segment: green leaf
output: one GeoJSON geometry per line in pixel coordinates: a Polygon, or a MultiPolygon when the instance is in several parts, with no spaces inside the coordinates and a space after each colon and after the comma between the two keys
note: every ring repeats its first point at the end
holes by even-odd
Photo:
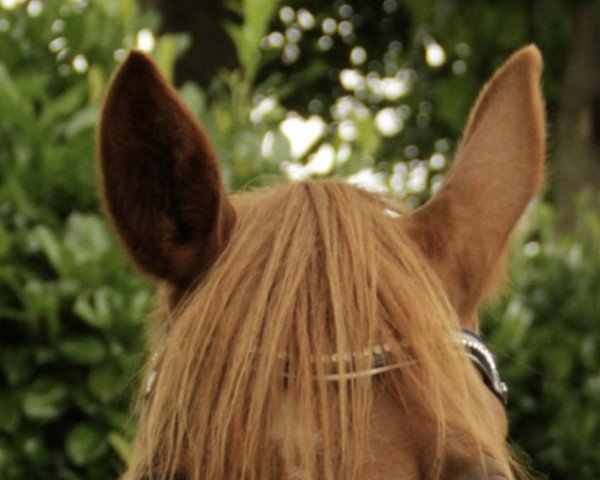
{"type": "Polygon", "coordinates": [[[23,411],[28,418],[35,420],[44,420],[44,421],[56,419],[60,414],[64,405],[64,401],[67,395],[67,391],[65,387],[49,377],[38,379],[23,396],[23,403],[22,405],[23,411]]]}
{"type": "Polygon", "coordinates": [[[16,454],[14,446],[9,443],[4,437],[0,437],[0,474],[4,474],[10,466],[15,464],[15,458],[16,454]]]}
{"type": "Polygon", "coordinates": [[[186,82],[179,90],[180,95],[190,110],[192,112],[201,117],[206,109],[206,97],[202,89],[197,84],[190,82],[186,82]]]}
{"type": "Polygon", "coordinates": [[[108,447],[104,433],[95,426],[88,423],[83,423],[78,425],[70,431],[66,438],[65,447],[67,454],[76,466],[83,466],[100,457],[107,451],[108,447]]]}
{"type": "Polygon", "coordinates": [[[33,373],[35,366],[33,362],[33,355],[31,349],[21,346],[15,347],[5,347],[1,354],[1,366],[9,385],[14,385],[22,383],[28,379],[33,373]]]}
{"type": "Polygon", "coordinates": [[[53,125],[61,118],[76,112],[83,102],[84,101],[87,88],[87,84],[76,84],[76,85],[68,89],[59,96],[54,98],[45,105],[41,115],[39,121],[46,128],[53,125]]]}
{"type": "Polygon", "coordinates": [[[37,123],[34,119],[30,103],[25,101],[18,87],[18,82],[13,79],[4,64],[0,62],[0,97],[2,100],[3,116],[6,115],[20,127],[24,131],[31,129],[31,133],[37,130],[37,123]]]}
{"type": "Polygon", "coordinates": [[[91,392],[98,398],[105,403],[122,393],[124,387],[122,374],[118,366],[113,364],[107,364],[96,367],[88,377],[87,385],[91,392]]]}
{"type": "Polygon", "coordinates": [[[64,125],[64,134],[66,138],[70,140],[78,134],[82,132],[86,134],[94,129],[98,119],[99,113],[96,106],[90,105],[76,112],[64,125]]]}
{"type": "Polygon", "coordinates": [[[63,467],[58,470],[58,478],[61,480],[85,480],[85,478],[80,475],[76,473],[73,470],[63,467]]]}
{"type": "Polygon", "coordinates": [[[89,70],[88,75],[88,86],[89,98],[91,103],[96,104],[102,99],[104,92],[106,84],[105,77],[103,69],[96,65],[92,65],[89,70]]]}
{"type": "Polygon", "coordinates": [[[468,110],[470,105],[473,100],[473,94],[476,90],[471,79],[465,76],[461,77],[455,76],[447,80],[442,84],[437,87],[437,95],[439,100],[436,104],[436,111],[442,121],[456,131],[460,131],[467,118],[468,110]]]}
{"type": "Polygon", "coordinates": [[[9,433],[14,433],[20,424],[21,417],[20,406],[16,392],[4,389],[0,390],[0,430],[9,433]]]}
{"type": "Polygon", "coordinates": [[[78,295],[73,308],[74,311],[84,322],[101,330],[105,330],[112,325],[112,312],[109,300],[109,294],[108,289],[102,288],[93,293],[91,300],[88,294],[82,294],[78,295]]]}
{"type": "Polygon", "coordinates": [[[228,1],[228,7],[232,10],[239,12],[242,16],[243,22],[241,26],[230,22],[225,24],[225,28],[228,33],[234,42],[239,61],[243,69],[244,75],[250,83],[254,80],[261,62],[261,57],[260,42],[268,33],[268,29],[272,19],[280,4],[280,0],[245,0],[235,1],[228,1]]]}
{"type": "Polygon", "coordinates": [[[59,351],[65,358],[74,363],[84,365],[94,365],[104,361],[106,354],[106,348],[104,343],[101,338],[92,336],[82,336],[62,341],[59,346],[59,351]]]}
{"type": "Polygon", "coordinates": [[[273,142],[272,151],[270,157],[270,162],[278,166],[287,161],[291,158],[291,146],[289,141],[287,137],[282,134],[280,130],[273,131],[273,142]]]}
{"type": "Polygon", "coordinates": [[[47,227],[42,225],[35,228],[31,234],[32,239],[35,239],[50,262],[56,270],[60,271],[63,262],[62,249],[60,242],[52,231],[47,227]]]}
{"type": "Polygon", "coordinates": [[[9,233],[5,227],[0,223],[0,259],[6,255],[10,252],[11,244],[11,239],[9,233]]]}
{"type": "Polygon", "coordinates": [[[172,81],[174,72],[175,63],[178,57],[189,47],[191,40],[189,35],[180,33],[178,34],[164,34],[157,40],[154,53],[154,58],[162,74],[170,81],[172,81]]]}
{"type": "Polygon", "coordinates": [[[108,435],[108,440],[110,444],[119,456],[122,461],[127,465],[128,465],[132,457],[133,449],[131,442],[129,441],[118,432],[110,432],[108,435]]]}
{"type": "Polygon", "coordinates": [[[23,439],[22,448],[23,453],[30,465],[36,465],[40,466],[48,463],[51,459],[49,450],[42,435],[38,433],[33,435],[29,435],[23,439]]]}
{"type": "Polygon", "coordinates": [[[97,215],[87,215],[79,213],[73,213],[68,219],[64,242],[74,265],[80,266],[93,261],[103,256],[108,253],[111,247],[111,242],[106,223],[102,218],[97,215]]]}

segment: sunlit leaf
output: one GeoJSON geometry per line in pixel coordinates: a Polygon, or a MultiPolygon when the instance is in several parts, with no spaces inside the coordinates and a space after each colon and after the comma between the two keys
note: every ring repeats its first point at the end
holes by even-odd
{"type": "Polygon", "coordinates": [[[121,435],[117,432],[110,432],[108,435],[108,440],[113,449],[116,451],[120,458],[125,464],[129,464],[133,451],[132,447],[131,442],[126,439],[121,435]]]}
{"type": "Polygon", "coordinates": [[[86,423],[83,423],[78,425],[68,433],[65,444],[66,450],[69,457],[75,464],[80,466],[85,465],[103,455],[106,451],[108,447],[105,435],[102,431],[98,431],[98,426],[86,423]]]}
{"type": "Polygon", "coordinates": [[[91,336],[82,336],[62,341],[59,346],[59,350],[66,359],[77,364],[88,365],[92,365],[100,363],[105,358],[106,352],[106,348],[104,343],[100,338],[91,336]]]}
{"type": "Polygon", "coordinates": [[[108,364],[96,367],[89,375],[87,384],[92,393],[103,402],[106,402],[118,395],[124,388],[122,374],[117,365],[108,364]]]}
{"type": "Polygon", "coordinates": [[[62,385],[47,377],[36,380],[23,395],[22,407],[25,414],[29,419],[46,421],[56,419],[61,413],[64,407],[64,400],[67,395],[67,391],[64,385],[62,385]]]}
{"type": "Polygon", "coordinates": [[[154,57],[161,72],[168,80],[172,81],[173,79],[175,63],[177,59],[188,47],[190,43],[190,39],[188,35],[180,34],[164,34],[157,41],[154,53],[154,57]]]}

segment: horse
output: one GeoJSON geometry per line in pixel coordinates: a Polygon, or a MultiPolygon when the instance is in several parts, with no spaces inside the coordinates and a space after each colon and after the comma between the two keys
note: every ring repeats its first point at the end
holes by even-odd
{"type": "Polygon", "coordinates": [[[158,307],[151,323],[153,338],[146,373],[148,379],[130,465],[123,479],[357,480],[426,479],[452,480],[483,479],[507,480],[527,475],[508,447],[503,385],[492,353],[478,334],[477,307],[506,281],[504,260],[511,232],[542,184],[545,152],[544,104],[539,83],[543,63],[539,50],[531,44],[514,53],[485,86],[473,107],[451,168],[437,194],[422,207],[408,212],[390,198],[362,190],[339,180],[291,182],[230,195],[223,185],[216,155],[203,128],[147,55],[133,50],[112,79],[100,121],[99,162],[104,203],[120,239],[136,267],[159,283],[158,307]]]}

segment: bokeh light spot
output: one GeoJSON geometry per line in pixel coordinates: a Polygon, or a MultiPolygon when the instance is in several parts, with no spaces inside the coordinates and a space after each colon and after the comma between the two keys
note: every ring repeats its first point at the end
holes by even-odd
{"type": "Polygon", "coordinates": [[[295,44],[286,44],[283,53],[282,58],[283,62],[287,64],[291,64],[297,61],[300,56],[300,48],[295,44]]]}
{"type": "Polygon", "coordinates": [[[346,142],[350,142],[354,141],[357,137],[357,131],[356,126],[354,122],[350,120],[345,120],[339,123],[338,129],[338,133],[340,138],[346,142]]]}
{"type": "Polygon", "coordinates": [[[138,32],[136,39],[136,47],[145,52],[150,52],[154,49],[156,42],[154,35],[152,31],[148,29],[143,29],[138,32]]]}
{"type": "Polygon", "coordinates": [[[337,28],[337,24],[335,20],[332,18],[327,18],[323,20],[322,25],[322,29],[324,33],[330,35],[336,32],[337,28]]]}
{"type": "Polygon", "coordinates": [[[461,57],[466,57],[470,55],[471,53],[471,49],[469,45],[467,43],[461,42],[456,45],[455,50],[456,54],[461,57]]]}
{"type": "Polygon", "coordinates": [[[302,38],[302,32],[300,28],[296,25],[293,25],[286,30],[285,36],[288,42],[293,43],[299,43],[302,38]]]}
{"type": "Polygon", "coordinates": [[[31,17],[38,17],[41,13],[43,9],[43,3],[39,0],[31,0],[27,6],[27,14],[31,17]]]}
{"type": "Polygon", "coordinates": [[[333,41],[332,37],[325,35],[326,36],[321,36],[318,41],[318,45],[319,47],[322,51],[326,51],[330,49],[333,45],[333,41]]]}
{"type": "Polygon", "coordinates": [[[339,7],[338,12],[341,18],[350,18],[352,15],[354,11],[352,6],[348,4],[343,4],[339,7]]]}
{"type": "Polygon", "coordinates": [[[439,153],[434,153],[430,158],[429,164],[431,169],[436,170],[440,170],[445,167],[446,162],[446,158],[443,154],[439,153]]]}
{"type": "Polygon", "coordinates": [[[450,148],[450,143],[448,139],[444,138],[437,140],[434,145],[435,150],[438,152],[445,153],[449,152],[450,148]]]}
{"type": "Polygon", "coordinates": [[[315,18],[311,12],[305,9],[299,9],[297,15],[297,20],[301,27],[305,30],[309,30],[313,28],[316,24],[315,18]]]}
{"type": "Polygon", "coordinates": [[[49,43],[49,49],[50,51],[55,53],[59,51],[65,47],[67,42],[65,37],[58,37],[54,39],[49,43]]]}
{"type": "Polygon", "coordinates": [[[419,193],[426,189],[427,183],[428,173],[427,169],[420,165],[410,171],[406,184],[409,193],[419,193]]]}
{"type": "Polygon", "coordinates": [[[459,75],[466,73],[467,69],[467,63],[462,60],[457,60],[453,62],[452,66],[452,70],[454,74],[459,75]]]}
{"type": "Polygon", "coordinates": [[[409,145],[404,149],[404,153],[407,158],[414,158],[418,156],[419,154],[419,148],[415,145],[409,145]]]}
{"type": "Polygon", "coordinates": [[[251,111],[250,114],[250,118],[253,123],[257,123],[261,121],[273,111],[277,106],[277,102],[275,98],[270,96],[259,99],[256,105],[251,111]]]}
{"type": "Polygon", "coordinates": [[[59,52],[56,56],[56,60],[59,62],[63,62],[67,60],[71,52],[69,48],[65,48],[59,52]]]}
{"type": "Polygon", "coordinates": [[[435,68],[442,66],[446,60],[446,54],[443,48],[439,44],[434,41],[430,41],[425,47],[426,51],[426,56],[425,54],[427,64],[435,68]]]}
{"type": "Polygon", "coordinates": [[[382,80],[381,84],[381,88],[383,95],[386,99],[391,101],[396,100],[407,94],[410,90],[410,86],[408,82],[397,78],[387,77],[382,80]]]}
{"type": "Polygon", "coordinates": [[[349,91],[353,91],[359,88],[364,83],[364,79],[358,70],[352,69],[344,69],[340,72],[339,77],[340,83],[345,90],[349,91]]]}
{"type": "Polygon", "coordinates": [[[263,158],[270,158],[273,153],[275,141],[275,135],[272,131],[268,131],[263,137],[261,144],[261,154],[263,158]]]}
{"type": "Polygon", "coordinates": [[[127,53],[126,49],[120,48],[122,49],[118,49],[113,53],[113,57],[115,61],[120,62],[124,60],[127,54],[127,53]]]}
{"type": "Polygon", "coordinates": [[[376,172],[371,168],[364,168],[346,179],[349,184],[355,185],[365,190],[378,193],[382,193],[387,191],[387,188],[385,176],[382,172],[376,172]]]}
{"type": "Polygon", "coordinates": [[[268,39],[269,47],[277,49],[283,47],[283,46],[285,42],[285,38],[281,32],[273,32],[269,34],[268,39]]]}
{"type": "Polygon", "coordinates": [[[386,107],[378,112],[375,117],[375,125],[378,131],[385,137],[390,137],[399,133],[404,127],[404,123],[396,111],[390,107],[386,107]]]}
{"type": "Polygon", "coordinates": [[[524,247],[524,252],[526,256],[531,257],[538,255],[540,253],[541,249],[539,242],[533,241],[529,241],[524,247]]]}
{"type": "Polygon", "coordinates": [[[65,28],[65,24],[64,20],[60,19],[56,19],[52,24],[51,28],[52,32],[57,34],[63,32],[64,28],[65,28]]]}
{"type": "Polygon", "coordinates": [[[72,65],[74,71],[78,73],[85,73],[88,69],[88,62],[86,57],[82,54],[78,54],[73,58],[72,65]]]}
{"type": "Polygon", "coordinates": [[[279,13],[279,17],[283,23],[288,24],[294,21],[295,14],[293,9],[289,6],[285,6],[280,9],[279,13]]]}
{"type": "Polygon", "coordinates": [[[329,144],[324,144],[319,148],[315,154],[311,156],[307,166],[311,173],[319,175],[324,175],[330,172],[334,166],[335,162],[335,149],[329,144]]]}
{"type": "Polygon", "coordinates": [[[385,13],[389,14],[395,12],[398,8],[398,4],[396,0],[384,0],[383,5],[383,9],[385,13]]]}
{"type": "Polygon", "coordinates": [[[340,35],[343,36],[347,36],[352,34],[353,32],[353,27],[351,22],[347,21],[343,21],[341,22],[340,22],[337,29],[340,35]]]}
{"type": "Polygon", "coordinates": [[[352,147],[347,143],[342,143],[339,147],[336,156],[336,163],[339,164],[343,164],[347,162],[350,158],[352,153],[352,147]]]}
{"type": "Polygon", "coordinates": [[[291,154],[294,159],[298,159],[307,153],[310,148],[322,137],[326,130],[327,126],[321,117],[314,115],[305,120],[301,116],[296,113],[292,112],[286,118],[280,125],[280,130],[290,143],[291,150],[291,154]]]}
{"type": "Polygon", "coordinates": [[[11,10],[15,8],[19,5],[24,3],[26,1],[24,0],[0,0],[0,6],[1,6],[8,10],[11,10]]]}
{"type": "Polygon", "coordinates": [[[363,47],[357,46],[352,49],[351,52],[350,56],[350,60],[353,65],[360,65],[364,63],[367,59],[367,53],[365,49],[363,47]]]}

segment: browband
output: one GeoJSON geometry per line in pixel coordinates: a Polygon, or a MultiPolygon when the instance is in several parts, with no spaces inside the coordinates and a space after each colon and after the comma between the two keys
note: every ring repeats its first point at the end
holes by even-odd
{"type": "MultiPolygon", "coordinates": [[[[501,377],[495,358],[482,336],[464,327],[459,334],[460,341],[471,361],[480,373],[485,384],[496,397],[506,406],[508,394],[508,387],[501,377]]],[[[372,365],[370,369],[363,372],[350,372],[343,374],[335,374],[327,375],[325,379],[333,381],[346,380],[362,377],[373,376],[400,368],[405,364],[388,364],[389,346],[384,345],[365,350],[362,354],[370,356],[372,360],[372,365]]],[[[145,391],[147,396],[152,391],[157,375],[157,369],[152,369],[147,379],[145,391]]],[[[337,363],[337,354],[326,356],[321,361],[337,363]]],[[[155,353],[152,360],[156,363],[157,357],[155,353]]]]}

